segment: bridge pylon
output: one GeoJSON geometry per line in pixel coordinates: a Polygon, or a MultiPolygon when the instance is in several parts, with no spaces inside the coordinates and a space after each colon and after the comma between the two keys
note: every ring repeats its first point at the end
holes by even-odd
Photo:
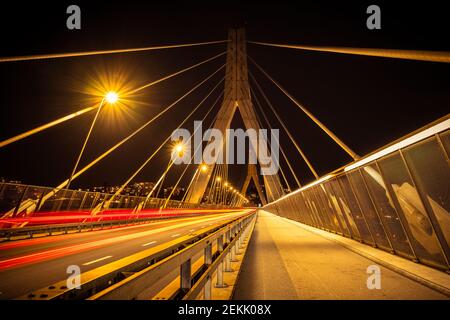
{"type": "MultiPolygon", "coordinates": [[[[228,39],[226,67],[224,99],[213,127],[221,131],[223,137],[227,137],[226,131],[230,126],[231,122],[236,111],[239,110],[245,125],[246,129],[253,129],[259,132],[260,127],[251,98],[248,76],[247,53],[246,49],[245,28],[238,29],[230,29],[228,39]]],[[[263,203],[267,201],[271,202],[282,196],[284,193],[278,174],[272,175],[263,175],[263,182],[265,186],[266,196],[261,198],[262,194],[261,188],[259,184],[259,179],[254,180],[260,197],[263,203]]],[[[185,200],[190,203],[199,203],[201,201],[213,172],[215,164],[208,166],[207,172],[199,177],[191,187],[185,200]]],[[[253,164],[249,164],[249,173],[256,171],[256,166],[253,164]]],[[[257,146],[253,146],[253,150],[257,150],[257,146]]],[[[225,146],[228,141],[224,141],[225,146]]]]}

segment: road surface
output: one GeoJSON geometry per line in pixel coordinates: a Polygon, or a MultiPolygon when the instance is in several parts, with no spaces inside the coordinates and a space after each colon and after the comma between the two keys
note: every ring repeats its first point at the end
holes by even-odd
{"type": "Polygon", "coordinates": [[[165,221],[113,229],[63,235],[0,243],[0,299],[11,299],[65,279],[69,276],[66,272],[68,265],[78,265],[83,273],[84,272],[141,251],[188,234],[203,227],[241,216],[243,212],[233,213],[202,215],[198,217],[173,219],[165,221]]]}

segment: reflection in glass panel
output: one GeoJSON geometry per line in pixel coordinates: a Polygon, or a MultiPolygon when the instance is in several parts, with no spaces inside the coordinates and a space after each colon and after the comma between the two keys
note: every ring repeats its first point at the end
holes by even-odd
{"type": "Polygon", "coordinates": [[[311,188],[312,193],[314,193],[315,198],[319,207],[320,212],[322,217],[325,219],[329,229],[334,231],[339,230],[333,222],[330,216],[329,217],[329,212],[326,210],[325,205],[323,202],[322,198],[321,198],[317,188],[316,187],[312,187],[314,188],[311,188]]]}
{"type": "Polygon", "coordinates": [[[74,191],[71,201],[69,204],[68,210],[78,210],[86,193],[82,191],[74,191]]]}
{"type": "Polygon", "coordinates": [[[293,199],[290,197],[289,197],[285,200],[289,200],[287,202],[289,211],[290,213],[291,218],[296,221],[299,221],[298,218],[297,210],[295,208],[293,203],[293,199]]]}
{"type": "Polygon", "coordinates": [[[403,152],[407,163],[413,177],[418,187],[424,194],[428,202],[434,213],[448,244],[450,244],[450,175],[449,164],[446,159],[442,149],[434,137],[406,149],[403,152]]]}
{"type": "Polygon", "coordinates": [[[372,165],[368,165],[361,169],[363,175],[380,216],[386,227],[386,232],[389,232],[392,243],[393,249],[408,256],[413,256],[412,252],[400,221],[391,198],[386,189],[386,187],[382,178],[376,167],[372,165]]]}
{"type": "Polygon", "coordinates": [[[348,207],[358,229],[362,239],[368,243],[373,244],[373,240],[365,222],[364,217],[363,217],[357,201],[354,195],[348,180],[346,176],[342,176],[338,178],[339,183],[340,181],[341,188],[347,201],[348,207]]]}
{"type": "Polygon", "coordinates": [[[297,221],[297,217],[295,213],[295,211],[292,204],[292,200],[291,197],[289,197],[285,199],[287,200],[285,201],[284,201],[286,205],[286,214],[288,218],[293,220],[297,221]]]}
{"type": "Polygon", "coordinates": [[[300,192],[294,195],[295,199],[295,202],[299,211],[300,215],[302,219],[302,222],[307,224],[314,225],[313,221],[312,221],[309,213],[304,203],[302,194],[300,192]]]}
{"type": "Polygon", "coordinates": [[[308,208],[309,206],[310,211],[316,218],[317,224],[318,222],[319,227],[323,228],[327,228],[327,227],[322,218],[318,213],[314,202],[311,194],[308,189],[303,192],[308,208]]]}
{"type": "Polygon", "coordinates": [[[450,130],[448,130],[443,133],[440,134],[440,136],[441,140],[446,152],[447,156],[449,156],[450,154],[450,130]]]}
{"type": "Polygon", "coordinates": [[[5,184],[3,187],[0,200],[0,208],[2,213],[10,212],[11,213],[18,204],[21,196],[26,190],[26,186],[22,185],[10,184],[5,184]]]}
{"type": "Polygon", "coordinates": [[[312,222],[312,225],[318,227],[320,226],[320,224],[317,219],[316,217],[311,210],[307,202],[307,200],[305,194],[302,192],[298,193],[300,194],[303,201],[301,202],[304,206],[306,210],[305,212],[307,212],[312,222]]]}
{"type": "Polygon", "coordinates": [[[353,218],[350,213],[350,210],[348,206],[337,179],[333,179],[331,182],[333,191],[335,195],[335,199],[333,199],[333,203],[335,204],[335,207],[339,207],[345,216],[345,218],[348,224],[351,229],[352,235],[357,238],[361,239],[361,237],[359,233],[353,218]]]}
{"type": "Polygon", "coordinates": [[[332,188],[331,187],[330,182],[327,182],[323,184],[323,185],[325,189],[328,201],[330,204],[331,208],[335,209],[333,211],[337,213],[337,216],[340,222],[344,235],[350,236],[350,234],[344,217],[337,203],[337,199],[333,192],[332,188]]]}
{"type": "Polygon", "coordinates": [[[391,249],[382,225],[376,211],[370,198],[359,170],[356,170],[347,174],[352,185],[353,185],[353,189],[359,202],[362,211],[367,221],[367,223],[372,234],[375,239],[376,244],[382,248],[391,249]]]}
{"type": "Polygon", "coordinates": [[[411,242],[418,258],[424,260],[432,261],[440,265],[445,265],[445,261],[435,233],[418,193],[413,183],[410,178],[407,170],[399,153],[398,152],[379,161],[379,165],[385,179],[391,186],[397,198],[398,203],[402,210],[398,214],[402,214],[406,221],[404,224],[405,228],[409,228],[409,231],[412,236],[411,242]]]}
{"type": "Polygon", "coordinates": [[[324,209],[327,213],[330,218],[330,219],[335,231],[338,232],[342,233],[342,230],[339,219],[337,217],[327,196],[326,197],[326,192],[324,187],[322,183],[316,188],[316,192],[320,199],[324,207],[324,209]]]}

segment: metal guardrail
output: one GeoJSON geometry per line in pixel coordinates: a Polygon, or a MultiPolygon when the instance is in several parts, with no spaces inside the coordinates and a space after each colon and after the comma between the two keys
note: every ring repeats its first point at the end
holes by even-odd
{"type": "MultiPolygon", "coordinates": [[[[219,255],[214,261],[209,261],[210,264],[200,277],[184,296],[183,295],[182,300],[195,300],[203,290],[203,299],[207,300],[211,299],[212,293],[212,278],[215,272],[217,272],[217,277],[215,287],[218,288],[226,288],[227,286],[224,282],[223,272],[231,272],[235,271],[231,267],[231,262],[236,261],[235,257],[239,252],[244,240],[251,231],[255,221],[255,216],[242,226],[236,237],[233,238],[226,247],[220,245],[223,236],[217,239],[219,255]]],[[[205,247],[205,260],[207,256],[207,250],[205,247]]]]}
{"type": "MultiPolygon", "coordinates": [[[[137,253],[81,274],[81,285],[79,289],[73,288],[68,288],[66,280],[61,281],[18,298],[22,300],[44,300],[67,299],[72,300],[91,299],[131,299],[140,298],[139,294],[156,281],[180,266],[181,278],[180,289],[177,299],[192,295],[191,289],[197,292],[199,283],[205,288],[205,297],[208,298],[207,291],[210,295],[210,287],[203,285],[203,276],[217,270],[222,276],[222,272],[230,269],[230,263],[233,259],[242,241],[242,235],[246,233],[250,224],[257,215],[254,211],[242,217],[226,222],[218,226],[211,226],[194,233],[137,253]],[[194,284],[191,275],[191,259],[202,250],[204,250],[206,270],[200,277],[200,282],[194,284]],[[215,240],[220,253],[217,257],[212,254],[212,245],[215,240]]],[[[218,275],[218,282],[224,280],[218,275]]]]}

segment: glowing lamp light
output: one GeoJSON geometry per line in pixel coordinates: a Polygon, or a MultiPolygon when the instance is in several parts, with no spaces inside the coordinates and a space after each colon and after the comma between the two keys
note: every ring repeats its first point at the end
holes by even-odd
{"type": "Polygon", "coordinates": [[[207,165],[206,166],[205,164],[201,166],[201,170],[202,172],[206,172],[208,168],[207,165]]]}
{"type": "Polygon", "coordinates": [[[111,91],[106,94],[105,99],[108,103],[113,104],[117,102],[119,97],[118,98],[118,94],[115,92],[111,91]]]}
{"type": "Polygon", "coordinates": [[[181,144],[177,144],[174,149],[175,149],[176,152],[181,153],[183,150],[183,146],[181,144]]]}

